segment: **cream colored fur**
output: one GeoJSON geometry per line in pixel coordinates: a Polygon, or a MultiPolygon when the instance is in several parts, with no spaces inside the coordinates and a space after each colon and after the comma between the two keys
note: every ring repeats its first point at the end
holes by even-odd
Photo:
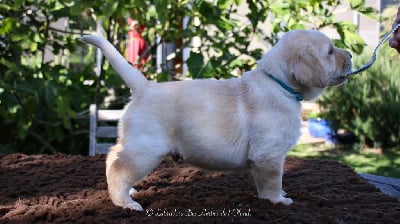
{"type": "Polygon", "coordinates": [[[89,35],[82,38],[84,42],[90,43],[100,48],[113,66],[132,90],[132,101],[126,105],[124,113],[120,121],[119,142],[110,150],[106,163],[106,171],[109,194],[114,204],[130,209],[143,210],[142,206],[129,197],[137,191],[130,188],[155,169],[167,154],[176,153],[189,163],[209,169],[227,170],[236,169],[249,169],[254,178],[259,198],[268,199],[274,203],[292,204],[292,200],[281,193],[284,160],[287,153],[299,138],[301,125],[300,116],[301,104],[275,81],[260,71],[264,69],[283,81],[302,95],[306,101],[318,96],[325,87],[341,84],[345,81],[344,75],[351,70],[351,55],[346,51],[333,47],[331,41],[319,31],[291,31],[283,36],[279,42],[259,60],[257,69],[245,73],[241,78],[225,80],[200,80],[160,83],[148,82],[140,72],[130,66],[110,43],[100,37],[89,35]]]}

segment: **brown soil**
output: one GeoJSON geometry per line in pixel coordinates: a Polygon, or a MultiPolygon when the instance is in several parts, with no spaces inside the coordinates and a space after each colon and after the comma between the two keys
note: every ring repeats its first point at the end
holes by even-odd
{"type": "Polygon", "coordinates": [[[345,165],[334,161],[287,159],[285,167],[284,188],[294,201],[291,206],[273,205],[269,201],[257,199],[253,181],[248,172],[212,172],[166,161],[142,182],[135,186],[141,191],[134,198],[145,207],[145,212],[132,211],[114,206],[108,197],[104,171],[104,156],[90,157],[63,155],[41,155],[31,156],[20,154],[12,155],[0,155],[0,223],[202,223],[373,223],[397,223],[400,219],[400,202],[380,192],[345,165]]]}

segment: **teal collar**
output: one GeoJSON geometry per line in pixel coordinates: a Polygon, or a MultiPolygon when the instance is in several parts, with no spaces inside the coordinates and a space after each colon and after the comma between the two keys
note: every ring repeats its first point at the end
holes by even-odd
{"type": "Polygon", "coordinates": [[[261,69],[262,72],[276,82],[283,88],[287,91],[298,101],[302,101],[303,99],[302,95],[298,92],[294,90],[294,89],[290,87],[284,82],[263,69],[261,69]]]}

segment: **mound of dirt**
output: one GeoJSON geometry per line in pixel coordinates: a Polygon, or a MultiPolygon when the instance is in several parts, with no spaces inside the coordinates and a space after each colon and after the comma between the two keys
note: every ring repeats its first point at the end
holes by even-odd
{"type": "Polygon", "coordinates": [[[140,191],[134,198],[145,207],[145,212],[132,211],[114,206],[110,200],[107,191],[104,156],[90,157],[63,155],[32,155],[14,154],[12,155],[0,155],[0,181],[2,186],[0,190],[0,223],[266,223],[397,223],[400,219],[400,202],[396,199],[385,195],[359,176],[347,166],[334,161],[315,160],[287,159],[285,166],[284,189],[295,202],[290,206],[274,205],[266,200],[261,200],[256,197],[256,189],[250,174],[246,172],[217,172],[207,171],[184,165],[165,161],[143,181],[135,186],[140,191]]]}

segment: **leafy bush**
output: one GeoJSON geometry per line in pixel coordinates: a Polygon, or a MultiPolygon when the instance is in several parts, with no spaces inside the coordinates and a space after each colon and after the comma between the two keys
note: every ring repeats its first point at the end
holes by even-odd
{"type": "MultiPolygon", "coordinates": [[[[81,154],[87,153],[88,119],[87,112],[89,104],[95,102],[104,106],[107,92],[112,90],[116,96],[126,97],[129,91],[108,64],[104,62],[99,76],[95,75],[93,63],[95,57],[94,48],[81,44],[77,40],[81,35],[94,30],[97,21],[104,30],[103,35],[123,52],[125,43],[124,39],[128,29],[126,19],[128,15],[147,27],[143,35],[150,45],[148,52],[154,56],[156,48],[166,42],[184,43],[169,60],[176,60],[185,49],[191,49],[190,56],[186,63],[191,78],[227,78],[240,75],[242,71],[251,69],[264,51],[250,47],[250,43],[257,38],[271,45],[276,43],[279,33],[291,30],[308,28],[319,29],[327,27],[336,29],[340,37],[335,43],[358,52],[362,50],[364,44],[356,33],[356,27],[352,24],[334,21],[334,11],[340,3],[349,2],[351,8],[365,15],[374,16],[374,10],[365,5],[363,0],[334,0],[290,1],[220,0],[216,1],[196,0],[106,0],[76,1],[66,0],[24,1],[2,0],[0,7],[0,153],[22,152],[27,153],[54,153],[59,152],[81,154]],[[51,26],[63,18],[68,18],[68,28],[62,30],[51,26]],[[247,4],[249,9],[239,13],[237,5],[247,4]],[[192,38],[199,38],[201,42],[200,46],[192,46],[192,38]],[[52,61],[44,60],[49,53],[56,56],[52,61]],[[272,32],[262,28],[261,24],[269,24],[272,32]],[[187,18],[187,28],[182,30],[182,22],[187,18]],[[234,14],[239,14],[246,22],[240,22],[234,14]]],[[[149,62],[144,67],[144,73],[150,79],[163,81],[179,75],[176,71],[161,71],[149,62]]],[[[178,66],[183,67],[182,60],[178,66]]]]}
{"type": "MultiPolygon", "coordinates": [[[[379,52],[377,60],[373,66],[366,71],[353,77],[345,84],[339,87],[335,87],[328,89],[326,93],[320,98],[319,102],[322,108],[322,115],[330,121],[335,129],[342,128],[354,132],[365,145],[385,148],[399,145],[400,141],[400,118],[399,114],[400,110],[400,67],[398,54],[385,45],[379,52]]],[[[371,56],[371,51],[355,57],[354,62],[356,68],[369,60],[371,56]]]]}
{"type": "Polygon", "coordinates": [[[7,0],[0,2],[0,153],[13,153],[17,152],[30,153],[65,153],[82,154],[82,148],[87,148],[88,125],[88,107],[97,95],[104,97],[104,89],[97,94],[96,85],[97,78],[93,75],[91,61],[93,53],[89,51],[86,56],[77,54],[79,44],[75,28],[78,24],[83,29],[89,29],[89,25],[83,23],[87,18],[73,16],[64,6],[62,2],[52,0],[46,1],[13,1],[7,0]],[[77,21],[68,27],[73,30],[59,30],[51,25],[64,17],[69,17],[71,21],[77,21]],[[47,59],[49,55],[53,55],[53,60],[47,59]],[[89,84],[85,80],[93,80],[89,84]]]}

